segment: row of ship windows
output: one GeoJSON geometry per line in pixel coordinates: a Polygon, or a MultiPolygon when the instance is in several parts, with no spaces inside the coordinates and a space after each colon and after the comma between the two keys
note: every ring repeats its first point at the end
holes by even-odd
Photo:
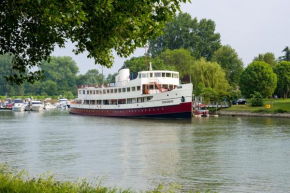
{"type": "Polygon", "coordinates": [[[141,97],[135,98],[119,99],[103,100],[85,100],[84,99],[83,104],[90,105],[111,105],[126,104],[130,104],[146,102],[152,99],[154,97],[150,96],[152,97],[141,97]]]}
{"type": "Polygon", "coordinates": [[[141,89],[141,87],[139,86],[135,87],[131,87],[123,88],[108,89],[96,90],[79,90],[79,94],[84,94],[82,95],[88,94],[86,95],[95,94],[105,94],[116,93],[129,92],[140,91],[141,89]]]}
{"type": "MultiPolygon", "coordinates": [[[[178,73],[166,73],[156,72],[155,74],[154,72],[154,77],[160,77],[175,78],[179,78],[179,77],[178,73]]],[[[153,77],[153,73],[139,73],[139,78],[151,78],[153,77]]]]}
{"type": "MultiPolygon", "coordinates": [[[[79,94],[82,95],[87,95],[104,94],[121,93],[128,92],[132,92],[139,91],[141,90],[141,86],[136,86],[138,87],[131,87],[119,88],[111,89],[93,90],[79,90],[79,94]]],[[[172,90],[174,89],[178,86],[176,85],[169,85],[163,84],[165,85],[160,85],[160,88],[162,89],[169,90],[167,89],[172,90]]],[[[158,89],[158,87],[153,84],[147,84],[149,85],[144,85],[144,88],[142,89],[148,90],[146,89],[151,90],[158,89]]]]}
{"type": "Polygon", "coordinates": [[[81,109],[77,110],[80,112],[84,112],[97,113],[97,112],[100,113],[129,113],[127,112],[132,113],[146,112],[157,111],[164,111],[164,108],[151,108],[153,109],[147,108],[149,109],[133,110],[119,110],[115,111],[99,110],[87,110],[81,109]]]}

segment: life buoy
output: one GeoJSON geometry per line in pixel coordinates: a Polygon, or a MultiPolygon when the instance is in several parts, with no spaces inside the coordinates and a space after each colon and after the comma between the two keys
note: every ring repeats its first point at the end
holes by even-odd
{"type": "Polygon", "coordinates": [[[185,97],[183,95],[181,98],[181,102],[185,102],[185,97]]]}

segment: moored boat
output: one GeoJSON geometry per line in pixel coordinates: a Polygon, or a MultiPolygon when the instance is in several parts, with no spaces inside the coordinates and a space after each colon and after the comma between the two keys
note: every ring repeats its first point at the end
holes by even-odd
{"type": "Polygon", "coordinates": [[[94,86],[79,86],[78,91],[78,99],[76,104],[71,104],[70,113],[72,114],[115,117],[150,117],[173,118],[185,118],[190,119],[192,114],[192,84],[179,84],[179,73],[174,71],[158,70],[152,70],[139,72],[137,78],[133,80],[129,79],[130,72],[128,68],[119,70],[119,75],[116,76],[116,84],[111,84],[107,87],[101,86],[102,87],[94,86]]]}
{"type": "Polygon", "coordinates": [[[23,101],[24,100],[19,99],[15,99],[14,102],[14,103],[12,107],[13,112],[14,111],[21,112],[25,110],[25,105],[23,101]]]}
{"type": "Polygon", "coordinates": [[[70,108],[70,101],[69,103],[68,99],[62,98],[60,99],[59,99],[58,103],[56,105],[57,108],[70,108]]]}
{"type": "Polygon", "coordinates": [[[38,111],[43,111],[44,107],[43,103],[41,101],[33,100],[32,102],[31,100],[30,110],[33,111],[40,112],[38,111]]]}
{"type": "Polygon", "coordinates": [[[45,102],[47,103],[44,103],[44,109],[47,109],[45,110],[50,109],[54,109],[57,107],[49,102],[45,102]]]}

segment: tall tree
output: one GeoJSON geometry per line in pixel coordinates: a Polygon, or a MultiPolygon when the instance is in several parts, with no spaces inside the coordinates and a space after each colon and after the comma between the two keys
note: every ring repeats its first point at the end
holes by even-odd
{"type": "Polygon", "coordinates": [[[201,60],[195,61],[191,71],[191,79],[195,90],[198,86],[198,85],[202,84],[206,87],[211,88],[218,92],[225,92],[228,90],[229,86],[227,79],[226,81],[225,73],[219,64],[215,62],[207,62],[203,57],[201,60]]]}
{"type": "Polygon", "coordinates": [[[129,60],[126,60],[123,65],[122,68],[129,68],[130,70],[130,74],[131,78],[136,78],[138,72],[142,71],[146,71],[149,67],[150,62],[151,62],[153,71],[154,70],[170,70],[166,65],[165,67],[163,60],[162,60],[159,58],[155,58],[147,57],[147,65],[146,67],[145,56],[141,56],[143,57],[133,57],[129,60]]]}
{"type": "Polygon", "coordinates": [[[7,82],[5,78],[5,76],[10,75],[11,71],[12,71],[11,66],[12,68],[12,56],[7,54],[3,55],[0,55],[0,95],[7,95],[10,83],[7,82]]]}
{"type": "Polygon", "coordinates": [[[285,56],[280,56],[279,59],[280,63],[282,61],[290,61],[290,49],[287,45],[283,50],[282,52],[286,53],[283,55],[285,56]]]}
{"type": "Polygon", "coordinates": [[[63,57],[51,57],[51,61],[47,63],[47,61],[42,63],[41,68],[44,72],[45,77],[44,81],[49,80],[56,82],[58,89],[59,92],[70,91],[74,93],[78,92],[77,91],[77,83],[76,85],[77,75],[79,69],[74,60],[70,57],[65,56],[63,57]]]}
{"type": "MultiPolygon", "coordinates": [[[[51,80],[47,80],[47,81],[42,82],[41,87],[41,93],[46,93],[46,94],[50,96],[59,95],[58,90],[58,88],[56,82],[55,82],[51,80]]],[[[44,94],[40,94],[42,95],[44,94]]]]}
{"type": "Polygon", "coordinates": [[[74,51],[76,54],[88,51],[88,58],[94,58],[96,63],[109,67],[113,65],[113,57],[112,50],[116,51],[117,55],[122,56],[129,56],[137,47],[141,47],[146,44],[148,39],[156,37],[160,34],[166,20],[168,20],[179,10],[181,2],[186,2],[186,0],[153,0],[143,1],[129,0],[125,1],[121,0],[108,1],[98,0],[88,0],[84,1],[74,0],[65,1],[53,0],[48,1],[40,0],[36,1],[24,0],[0,0],[0,54],[10,53],[14,55],[13,64],[13,69],[21,73],[14,76],[8,76],[7,80],[19,83],[26,81],[32,82],[39,79],[43,76],[41,71],[25,73],[26,69],[41,65],[41,61],[48,60],[50,55],[54,49],[55,45],[64,46],[66,40],[70,40],[77,45],[74,51]]]}
{"type": "Polygon", "coordinates": [[[91,69],[93,70],[88,70],[86,74],[84,75],[80,75],[77,82],[78,85],[99,85],[103,84],[103,80],[105,84],[106,82],[106,80],[103,74],[99,73],[100,72],[96,69],[91,69]]]}
{"type": "MultiPolygon", "coordinates": [[[[108,74],[107,78],[106,79],[108,83],[115,83],[115,78],[118,74],[119,73],[115,73],[113,74],[108,74]]],[[[131,78],[133,78],[132,76],[131,78]]]]}
{"type": "Polygon", "coordinates": [[[168,66],[167,70],[168,69],[171,69],[179,72],[180,73],[180,77],[189,76],[190,76],[191,72],[191,66],[193,65],[194,59],[191,55],[190,51],[188,50],[183,49],[169,50],[169,49],[162,53],[161,53],[160,57],[163,61],[166,66],[168,66]]]}
{"type": "Polygon", "coordinates": [[[194,57],[200,59],[198,58],[204,57],[208,60],[210,60],[214,52],[221,46],[220,41],[220,34],[215,32],[215,21],[203,19],[198,22],[197,18],[192,19],[188,13],[179,13],[171,22],[167,22],[163,30],[163,35],[162,35],[155,39],[153,37],[149,42],[149,51],[152,56],[155,57],[159,55],[167,49],[172,50],[182,48],[189,49],[194,57]]]}
{"type": "Polygon", "coordinates": [[[246,69],[242,72],[240,79],[240,88],[242,92],[242,94],[246,97],[250,97],[255,91],[261,93],[263,97],[271,97],[271,96],[274,92],[277,86],[277,75],[273,72],[273,68],[268,64],[262,61],[255,61],[248,65],[246,69]]]}
{"type": "Polygon", "coordinates": [[[257,61],[263,61],[271,65],[271,66],[275,66],[277,63],[275,56],[273,53],[268,52],[264,54],[260,54],[252,60],[254,61],[252,62],[257,61]]]}
{"type": "Polygon", "coordinates": [[[279,95],[285,98],[287,98],[289,94],[290,90],[290,62],[286,61],[282,61],[274,67],[274,71],[277,75],[277,87],[276,92],[280,94],[279,95]]]}
{"type": "Polygon", "coordinates": [[[226,76],[226,78],[231,86],[236,87],[234,86],[238,85],[240,76],[243,70],[243,63],[241,59],[239,58],[237,53],[231,46],[227,45],[225,46],[223,46],[216,51],[214,52],[213,56],[212,61],[216,62],[221,65],[221,66],[225,72],[226,76]]]}

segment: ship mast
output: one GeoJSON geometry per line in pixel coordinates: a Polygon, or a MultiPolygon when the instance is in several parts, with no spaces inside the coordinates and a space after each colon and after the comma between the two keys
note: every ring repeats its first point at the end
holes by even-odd
{"type": "Polygon", "coordinates": [[[149,48],[146,44],[145,46],[145,60],[146,67],[146,71],[148,71],[147,58],[147,50],[146,49],[149,48]]]}

